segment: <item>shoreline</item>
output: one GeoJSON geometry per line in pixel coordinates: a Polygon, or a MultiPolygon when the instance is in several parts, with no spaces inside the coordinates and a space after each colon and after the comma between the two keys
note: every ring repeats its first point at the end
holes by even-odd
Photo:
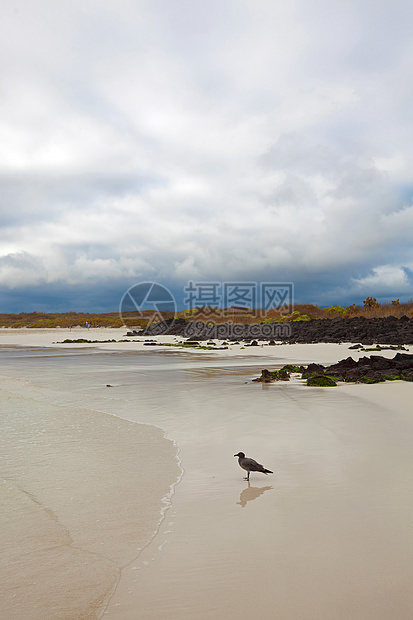
{"type": "MultiPolygon", "coordinates": [[[[144,329],[123,326],[115,328],[74,325],[70,327],[56,327],[51,329],[94,331],[104,329],[123,329],[128,332],[128,336],[156,337],[163,334],[201,340],[213,339],[234,341],[239,340],[250,341],[254,339],[278,341],[292,343],[320,343],[359,342],[365,345],[371,345],[377,342],[389,345],[413,344],[413,315],[411,309],[407,315],[370,317],[363,314],[349,317],[338,316],[334,318],[310,318],[306,315],[289,322],[285,320],[266,320],[254,323],[238,323],[234,321],[219,323],[205,319],[201,321],[192,320],[176,317],[149,326],[144,329]]],[[[17,329],[49,329],[26,326],[17,329]]],[[[16,329],[11,327],[2,327],[1,329],[16,329]]]]}
{"type": "MultiPolygon", "coordinates": [[[[294,362],[333,363],[349,355],[364,356],[365,352],[350,351],[347,344],[305,344],[247,347],[230,344],[228,350],[210,351],[144,346],[143,341],[74,345],[52,344],[60,330],[46,330],[28,337],[26,328],[13,343],[0,329],[0,349],[9,361],[8,376],[19,373],[17,392],[32,403],[27,411],[38,420],[46,420],[58,442],[42,439],[41,430],[49,427],[37,426],[38,463],[34,468],[17,465],[17,475],[33,483],[43,505],[51,505],[66,496],[71,479],[53,480],[52,472],[42,475],[48,459],[63,459],[61,444],[67,440],[69,469],[55,466],[53,472],[72,472],[72,465],[81,464],[69,491],[79,504],[78,518],[83,521],[83,540],[89,538],[102,514],[84,523],[92,508],[83,502],[96,491],[96,479],[84,465],[91,454],[99,455],[94,471],[123,487],[105,544],[118,556],[129,549],[129,529],[140,509],[144,521],[150,506],[136,496],[151,497],[153,477],[150,467],[143,468],[136,452],[139,440],[135,424],[166,430],[168,444],[182,463],[166,510],[153,537],[130,562],[124,559],[119,581],[102,616],[110,620],[135,620],[137,613],[146,620],[190,620],[195,617],[219,617],[233,620],[243,614],[262,620],[277,615],[281,620],[293,617],[323,620],[338,616],[350,620],[360,614],[385,620],[396,602],[387,585],[389,557],[401,618],[413,612],[413,598],[403,585],[406,574],[413,575],[413,539],[408,526],[413,515],[413,503],[407,490],[412,462],[409,438],[413,430],[410,408],[413,386],[399,381],[374,385],[341,384],[334,390],[307,387],[293,379],[285,384],[258,384],[250,381],[258,369],[294,362]],[[248,485],[232,455],[241,449],[276,473],[272,476],[252,475],[248,485]],[[254,569],[253,598],[245,586],[244,557],[254,569]],[[129,496],[132,511],[126,521],[121,521],[123,500],[129,496]],[[117,389],[104,389],[112,380],[117,389]],[[87,433],[77,426],[87,424],[87,433]]],[[[71,514],[73,500],[66,500],[57,512],[62,523],[70,520],[68,531],[77,530],[71,514]]],[[[32,445],[24,417],[13,445],[19,455],[19,445],[32,445]]],[[[102,330],[98,337],[122,339],[125,331],[102,330]]],[[[158,443],[149,443],[149,456],[158,459],[158,443]]],[[[105,502],[96,508],[101,513],[114,504],[105,502]]],[[[33,620],[53,620],[43,611],[33,620]]],[[[95,535],[94,553],[100,550],[100,541],[95,535]]],[[[26,616],[20,609],[10,620],[26,616]]],[[[76,581],[67,593],[76,593],[76,581]]],[[[163,508],[158,496],[157,515],[163,508]]],[[[381,353],[393,357],[393,349],[381,353]]],[[[169,466],[161,465],[162,476],[169,466]]]]}
{"type": "MultiPolygon", "coordinates": [[[[183,342],[181,337],[174,335],[132,338],[125,342],[125,332],[125,328],[96,328],[92,329],[82,328],[72,330],[60,328],[45,329],[23,328],[0,328],[0,346],[44,347],[59,348],[63,350],[85,348],[95,348],[108,351],[148,351],[151,347],[144,345],[145,341],[153,340],[162,345],[175,344],[179,342],[183,342]],[[88,340],[100,340],[103,342],[63,343],[64,339],[73,339],[84,338],[89,333],[88,340]],[[117,342],[107,342],[113,339],[117,342]]],[[[300,351],[304,353],[302,363],[308,360],[322,363],[322,361],[334,363],[339,359],[337,355],[344,355],[347,350],[351,351],[350,355],[354,356],[356,360],[365,353],[362,349],[349,349],[354,346],[354,341],[338,342],[278,343],[274,346],[269,345],[266,340],[257,340],[257,346],[247,346],[243,343],[228,342],[228,349],[220,349],[220,340],[215,339],[216,348],[207,351],[194,349],[187,347],[176,347],[176,350],[207,356],[211,354],[224,356],[228,355],[253,357],[262,356],[273,358],[299,360],[300,351]]],[[[394,349],[383,349],[380,353],[386,357],[394,354],[394,349]]],[[[405,352],[413,354],[413,344],[403,344],[405,352]]],[[[159,350],[173,349],[166,347],[157,346],[159,350]]],[[[379,345],[386,346],[386,343],[378,341],[379,345]]]]}

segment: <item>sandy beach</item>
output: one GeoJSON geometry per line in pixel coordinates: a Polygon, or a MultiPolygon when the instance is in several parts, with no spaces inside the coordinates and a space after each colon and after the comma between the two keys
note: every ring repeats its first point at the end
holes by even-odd
{"type": "MultiPolygon", "coordinates": [[[[366,355],[348,349],[349,344],[264,346],[211,351],[145,346],[143,342],[76,344],[55,344],[65,339],[122,340],[126,330],[0,330],[2,430],[2,567],[0,575],[2,618],[111,618],[115,620],[215,618],[231,619],[246,615],[259,620],[410,619],[413,614],[413,526],[412,384],[400,381],[374,385],[345,384],[334,388],[308,388],[301,380],[265,385],[251,383],[264,367],[274,368],[290,362],[331,364],[348,356],[366,355]],[[275,472],[271,475],[252,474],[248,484],[233,455],[241,450],[275,472]]],[[[177,342],[171,336],[159,342],[177,342]]]]}

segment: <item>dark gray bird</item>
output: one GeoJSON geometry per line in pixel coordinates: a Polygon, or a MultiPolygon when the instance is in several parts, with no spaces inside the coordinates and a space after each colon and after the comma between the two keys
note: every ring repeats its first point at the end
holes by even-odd
{"type": "Polygon", "coordinates": [[[241,468],[248,472],[245,480],[249,480],[250,472],[260,472],[266,474],[270,473],[274,473],[270,470],[266,469],[260,464],[251,458],[247,458],[243,452],[238,453],[233,456],[238,457],[238,462],[241,468]]]}

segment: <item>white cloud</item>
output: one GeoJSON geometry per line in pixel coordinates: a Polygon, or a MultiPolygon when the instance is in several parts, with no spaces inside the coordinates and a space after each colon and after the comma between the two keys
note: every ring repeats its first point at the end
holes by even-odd
{"type": "Polygon", "coordinates": [[[187,278],[292,278],[304,297],[311,288],[321,299],[340,286],[341,296],[369,288],[386,291],[392,286],[409,295],[408,277],[400,265],[412,265],[413,144],[410,131],[413,92],[410,86],[413,43],[407,23],[413,9],[407,0],[399,0],[391,6],[380,0],[373,9],[367,0],[296,2],[261,0],[192,0],[147,0],[35,2],[24,0],[15,6],[5,3],[0,9],[0,94],[0,229],[3,288],[27,282],[79,284],[148,278],[178,283],[187,278]]]}
{"type": "Polygon", "coordinates": [[[26,252],[22,251],[8,254],[4,256],[0,257],[0,284],[5,285],[12,290],[23,287],[40,285],[46,281],[47,275],[47,271],[41,259],[26,252]]]}
{"type": "Polygon", "coordinates": [[[357,287],[363,291],[380,291],[381,296],[382,294],[400,291],[402,294],[410,290],[412,285],[404,268],[399,266],[391,265],[381,265],[374,268],[370,274],[362,278],[353,280],[357,287]]]}

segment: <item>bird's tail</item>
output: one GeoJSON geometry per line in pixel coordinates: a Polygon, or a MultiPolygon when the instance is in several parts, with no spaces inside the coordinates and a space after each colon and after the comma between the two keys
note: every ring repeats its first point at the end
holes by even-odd
{"type": "Polygon", "coordinates": [[[272,474],[273,472],[270,470],[266,469],[265,468],[263,473],[267,474],[270,473],[272,474]]]}

